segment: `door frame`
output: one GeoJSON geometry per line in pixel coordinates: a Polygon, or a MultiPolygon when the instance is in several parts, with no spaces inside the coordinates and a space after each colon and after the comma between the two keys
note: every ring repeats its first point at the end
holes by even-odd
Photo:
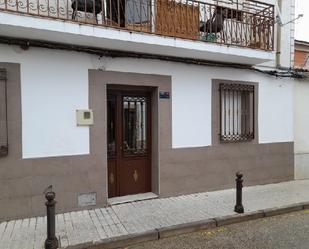
{"type": "MultiPolygon", "coordinates": [[[[106,92],[107,86],[118,85],[129,86],[140,86],[147,87],[152,90],[152,147],[151,192],[160,196],[166,196],[174,191],[170,183],[172,179],[162,178],[161,175],[169,173],[171,162],[169,152],[172,147],[172,101],[173,97],[172,90],[172,77],[168,75],[144,73],[105,70],[89,69],[89,89],[88,93],[89,99],[89,108],[93,110],[94,121],[94,125],[90,127],[89,131],[90,141],[90,154],[94,159],[96,173],[92,183],[97,188],[92,188],[92,191],[97,192],[97,203],[104,205],[109,204],[108,197],[107,152],[107,136],[107,124],[106,117],[107,119],[106,92]],[[170,92],[170,99],[160,99],[159,92],[170,92]]],[[[130,60],[123,63],[131,63],[134,67],[139,65],[140,60],[130,60]]]]}
{"type": "MultiPolygon", "coordinates": [[[[116,192],[114,197],[118,197],[123,196],[121,193],[121,174],[120,170],[125,160],[130,160],[130,156],[125,157],[122,149],[123,135],[124,137],[123,128],[123,104],[122,97],[126,95],[127,96],[145,96],[148,98],[147,103],[147,124],[146,122],[147,130],[147,157],[139,156],[134,158],[147,158],[146,173],[146,181],[145,192],[151,192],[152,188],[152,108],[152,103],[153,87],[141,86],[132,86],[124,85],[106,84],[106,101],[108,101],[108,95],[115,94],[116,96],[116,132],[115,136],[116,150],[116,157],[113,159],[107,158],[107,169],[108,183],[109,183],[109,160],[115,160],[116,185],[116,192]]],[[[108,198],[111,198],[108,189],[107,193],[108,193],[108,198]]],[[[106,185],[109,189],[109,184],[106,185]]]]}

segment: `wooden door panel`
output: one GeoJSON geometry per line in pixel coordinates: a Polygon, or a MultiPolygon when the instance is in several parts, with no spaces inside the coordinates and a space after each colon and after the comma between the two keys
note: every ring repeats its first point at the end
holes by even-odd
{"type": "Polygon", "coordinates": [[[123,161],[121,167],[120,172],[121,170],[120,179],[120,195],[127,195],[148,192],[149,190],[147,184],[147,171],[148,159],[146,158],[139,158],[137,159],[127,159],[123,161]]]}
{"type": "Polygon", "coordinates": [[[117,185],[118,181],[117,172],[117,160],[115,159],[109,159],[108,162],[108,195],[109,197],[113,197],[117,196],[117,185]]]}

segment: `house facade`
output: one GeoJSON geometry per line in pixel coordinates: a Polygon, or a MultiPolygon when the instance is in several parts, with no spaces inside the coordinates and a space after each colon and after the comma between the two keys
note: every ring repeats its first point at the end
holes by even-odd
{"type": "MultiPolygon", "coordinates": [[[[309,142],[307,128],[309,124],[308,113],[308,103],[309,86],[308,71],[307,73],[307,77],[300,79],[295,80],[294,105],[294,123],[295,145],[295,179],[309,179],[309,142]]],[[[295,68],[305,70],[309,70],[309,65],[308,61],[309,55],[309,43],[302,41],[295,41],[295,68]]]]}
{"type": "Polygon", "coordinates": [[[293,79],[279,79],[268,74],[269,71],[292,66],[294,49],[293,23],[281,26],[276,23],[278,12],[285,21],[294,19],[294,1],[192,1],[149,0],[115,1],[74,1],[35,1],[0,1],[0,149],[0,220],[44,214],[44,190],[51,184],[57,196],[57,212],[104,206],[118,198],[135,195],[137,199],[142,196],[163,197],[234,187],[235,172],[243,171],[246,185],[266,184],[294,179],[293,79]]]}

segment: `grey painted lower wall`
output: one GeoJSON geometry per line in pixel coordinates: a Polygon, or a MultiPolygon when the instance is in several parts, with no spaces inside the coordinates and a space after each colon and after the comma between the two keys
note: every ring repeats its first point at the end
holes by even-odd
{"type": "Polygon", "coordinates": [[[241,143],[239,144],[226,144],[223,146],[214,146],[201,148],[181,149],[174,149],[164,152],[161,160],[162,164],[160,169],[161,175],[160,179],[161,195],[164,196],[221,189],[230,188],[235,186],[235,173],[241,170],[244,174],[244,185],[254,185],[293,180],[294,172],[293,143],[252,144],[241,143]]]}
{"type": "MultiPolygon", "coordinates": [[[[171,91],[171,76],[135,74],[89,70],[89,105],[93,109],[96,119],[95,125],[90,129],[90,155],[29,159],[22,159],[22,141],[20,73],[20,68],[19,64],[0,63],[0,67],[5,67],[8,71],[8,100],[9,148],[9,155],[0,159],[0,220],[41,215],[45,213],[43,190],[52,183],[57,196],[57,212],[62,212],[81,209],[78,205],[78,194],[96,192],[97,200],[96,205],[87,208],[106,205],[107,199],[107,168],[105,107],[106,93],[106,84],[146,85],[154,88],[154,97],[160,90],[171,91]]],[[[172,149],[172,100],[153,100],[154,119],[154,134],[157,134],[157,139],[153,143],[156,148],[153,152],[153,176],[154,180],[153,191],[158,192],[161,197],[227,188],[234,186],[235,171],[242,170],[245,176],[245,185],[262,184],[290,180],[294,178],[294,166],[293,143],[277,143],[269,144],[247,143],[218,145],[209,147],[197,148],[172,149]]]]}

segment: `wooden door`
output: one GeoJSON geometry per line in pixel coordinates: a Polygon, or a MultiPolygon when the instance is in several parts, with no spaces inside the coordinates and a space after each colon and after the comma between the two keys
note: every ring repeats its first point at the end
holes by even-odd
{"type": "Polygon", "coordinates": [[[151,119],[151,97],[149,93],[144,91],[112,90],[108,90],[107,97],[107,138],[108,160],[108,193],[109,197],[122,196],[126,195],[142,193],[151,191],[151,119]]]}

